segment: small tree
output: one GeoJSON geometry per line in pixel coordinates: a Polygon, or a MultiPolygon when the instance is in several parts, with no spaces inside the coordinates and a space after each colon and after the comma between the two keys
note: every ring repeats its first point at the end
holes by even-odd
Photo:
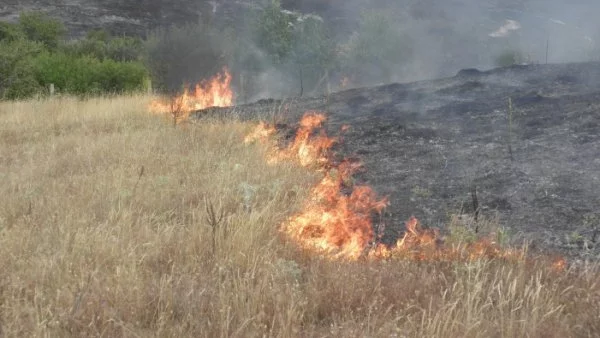
{"type": "Polygon", "coordinates": [[[525,59],[522,54],[519,51],[515,50],[506,50],[496,57],[495,61],[495,65],[499,67],[505,67],[517,64],[524,63],[525,59]]]}
{"type": "Polygon", "coordinates": [[[367,11],[362,14],[358,29],[343,47],[342,45],[343,71],[356,79],[369,82],[374,79],[383,82],[390,82],[394,73],[412,57],[411,44],[411,39],[402,32],[391,13],[378,11],[367,11]]]}
{"type": "Polygon", "coordinates": [[[25,35],[21,29],[19,25],[11,23],[5,22],[0,22],[0,41],[7,41],[9,42],[17,40],[26,39],[25,35]]]}
{"type": "Polygon", "coordinates": [[[33,67],[33,58],[43,51],[43,46],[39,43],[26,40],[17,40],[13,41],[7,40],[0,40],[0,99],[15,99],[28,97],[38,92],[40,87],[35,78],[33,67]]]}
{"type": "Polygon", "coordinates": [[[56,49],[63,38],[66,31],[65,27],[61,22],[51,18],[46,14],[39,12],[26,12],[20,14],[19,21],[19,26],[28,39],[34,41],[44,44],[48,49],[56,49]]]}
{"type": "Polygon", "coordinates": [[[314,15],[303,15],[298,17],[294,26],[294,33],[292,59],[295,66],[299,71],[298,75],[300,82],[300,95],[304,94],[304,87],[316,90],[318,85],[326,80],[329,68],[333,66],[334,58],[334,43],[329,38],[322,18],[314,15]]]}
{"type": "Polygon", "coordinates": [[[227,39],[219,32],[206,24],[191,24],[184,26],[157,30],[151,33],[145,43],[145,63],[151,73],[153,81],[157,88],[166,91],[178,90],[182,83],[193,83],[213,75],[221,70],[227,59],[226,51],[227,39]]]}
{"type": "Polygon", "coordinates": [[[290,14],[283,11],[279,0],[272,0],[262,11],[257,17],[257,19],[254,23],[255,37],[255,44],[270,57],[272,64],[276,65],[280,65],[287,62],[293,47],[293,23],[294,19],[290,14]]]}

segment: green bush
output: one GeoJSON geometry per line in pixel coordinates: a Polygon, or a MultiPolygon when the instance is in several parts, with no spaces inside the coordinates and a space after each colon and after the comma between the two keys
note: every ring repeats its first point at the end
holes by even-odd
{"type": "Polygon", "coordinates": [[[0,99],[16,99],[28,97],[38,92],[40,87],[35,78],[35,74],[33,70],[33,58],[41,53],[44,49],[43,45],[36,42],[25,40],[14,40],[4,39],[0,41],[0,99]]]}
{"type": "Polygon", "coordinates": [[[12,41],[25,39],[26,37],[24,33],[21,29],[19,25],[11,23],[5,22],[0,22],[0,41],[12,41]]]}
{"type": "Polygon", "coordinates": [[[271,63],[277,65],[285,63],[292,52],[294,36],[293,25],[295,18],[288,13],[283,12],[279,0],[272,0],[262,11],[256,18],[253,24],[255,33],[254,35],[256,45],[270,57],[271,63]]]}
{"type": "Polygon", "coordinates": [[[34,62],[35,76],[37,81],[41,86],[46,87],[53,82],[57,91],[75,94],[90,94],[131,92],[144,89],[147,82],[147,71],[140,62],[119,62],[109,59],[101,60],[88,56],[75,56],[64,53],[44,53],[35,58],[34,62]]]}
{"type": "Polygon", "coordinates": [[[145,63],[151,73],[153,82],[156,88],[167,91],[180,90],[182,83],[195,83],[200,80],[212,76],[220,71],[230,58],[229,51],[234,42],[229,37],[209,25],[201,24],[191,24],[179,27],[175,26],[167,29],[160,29],[151,33],[145,43],[145,63]]]}
{"type": "Polygon", "coordinates": [[[85,39],[69,43],[62,48],[66,53],[81,56],[89,56],[97,58],[101,60],[110,59],[117,61],[137,61],[142,59],[143,51],[143,43],[141,39],[132,37],[121,37],[115,38],[110,36],[106,31],[100,30],[89,31],[85,39]]]}
{"type": "Polygon", "coordinates": [[[499,67],[505,67],[517,64],[524,63],[525,59],[521,53],[515,50],[507,50],[498,55],[495,60],[495,65],[499,67]]]}
{"type": "Polygon", "coordinates": [[[312,15],[302,15],[297,17],[294,27],[294,34],[292,54],[291,58],[294,65],[300,72],[296,76],[300,79],[301,89],[301,96],[305,88],[308,89],[316,90],[321,78],[323,78],[328,70],[334,66],[335,59],[334,50],[335,43],[329,37],[322,18],[312,15]]]}
{"type": "Polygon", "coordinates": [[[51,18],[46,14],[39,12],[25,12],[20,14],[19,21],[19,25],[22,31],[29,40],[39,42],[43,44],[50,49],[56,49],[64,37],[66,30],[64,26],[61,22],[51,18]]]}
{"type": "Polygon", "coordinates": [[[390,82],[395,71],[408,62],[412,56],[412,40],[402,32],[395,21],[393,13],[377,11],[367,11],[362,14],[357,32],[353,34],[347,43],[342,48],[342,66],[344,73],[353,75],[359,83],[361,79],[367,83],[374,79],[383,82],[390,82]]]}

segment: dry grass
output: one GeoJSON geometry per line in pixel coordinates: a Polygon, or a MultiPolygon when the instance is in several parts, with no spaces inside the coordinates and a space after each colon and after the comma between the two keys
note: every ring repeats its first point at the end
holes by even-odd
{"type": "Polygon", "coordinates": [[[146,96],[80,101],[73,99],[0,103],[0,331],[0,336],[162,336],[251,337],[255,336],[410,337],[548,337],[593,336],[600,332],[600,274],[594,265],[557,273],[544,262],[512,264],[499,261],[479,261],[467,263],[364,262],[330,262],[298,251],[278,235],[277,225],[300,206],[315,175],[289,164],[266,165],[261,145],[246,146],[241,141],[252,126],[234,121],[225,122],[209,121],[179,129],[145,113],[146,96]]]}

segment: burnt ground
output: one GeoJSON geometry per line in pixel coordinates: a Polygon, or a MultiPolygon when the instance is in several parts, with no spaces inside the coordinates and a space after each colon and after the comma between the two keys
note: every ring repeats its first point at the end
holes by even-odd
{"type": "MultiPolygon", "coordinates": [[[[329,134],[338,134],[342,125],[350,125],[350,129],[343,134],[343,143],[338,146],[340,155],[360,157],[366,170],[356,177],[359,182],[371,185],[379,194],[389,196],[391,203],[384,218],[387,238],[394,237],[403,229],[405,220],[414,214],[424,225],[445,228],[451,214],[474,214],[471,188],[476,187],[480,218],[496,218],[516,237],[531,240],[533,246],[553,251],[558,250],[571,256],[599,257],[600,253],[600,213],[600,63],[516,66],[483,72],[472,69],[460,71],[455,77],[407,84],[393,84],[370,88],[351,89],[325,97],[296,99],[285,102],[265,100],[231,109],[211,109],[219,114],[233,110],[242,117],[252,118],[282,112],[286,122],[294,124],[307,109],[327,112],[329,134]],[[512,132],[509,127],[509,97],[513,101],[512,132]]],[[[196,116],[205,116],[205,111],[196,116]]]]}

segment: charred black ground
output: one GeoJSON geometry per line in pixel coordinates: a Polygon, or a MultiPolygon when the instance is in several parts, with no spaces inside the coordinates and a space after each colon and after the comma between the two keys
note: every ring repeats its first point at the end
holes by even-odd
{"type": "MultiPolygon", "coordinates": [[[[516,66],[483,72],[472,69],[460,71],[455,77],[407,84],[393,84],[370,88],[353,89],[318,98],[303,98],[286,101],[266,100],[230,109],[211,109],[212,113],[221,114],[231,112],[250,118],[276,113],[288,123],[294,124],[307,109],[327,112],[329,134],[337,134],[342,125],[350,125],[338,150],[341,155],[359,157],[367,170],[357,176],[359,181],[371,185],[379,194],[389,196],[391,203],[384,218],[387,238],[396,237],[403,229],[405,220],[414,215],[426,225],[445,228],[451,214],[473,214],[472,189],[476,187],[480,218],[497,217],[516,237],[531,240],[534,246],[550,250],[558,250],[574,256],[597,257],[600,252],[600,201],[600,63],[574,64],[516,66]],[[509,97],[513,105],[512,114],[509,108],[509,97]]],[[[206,116],[204,110],[195,116],[206,116]]]]}

